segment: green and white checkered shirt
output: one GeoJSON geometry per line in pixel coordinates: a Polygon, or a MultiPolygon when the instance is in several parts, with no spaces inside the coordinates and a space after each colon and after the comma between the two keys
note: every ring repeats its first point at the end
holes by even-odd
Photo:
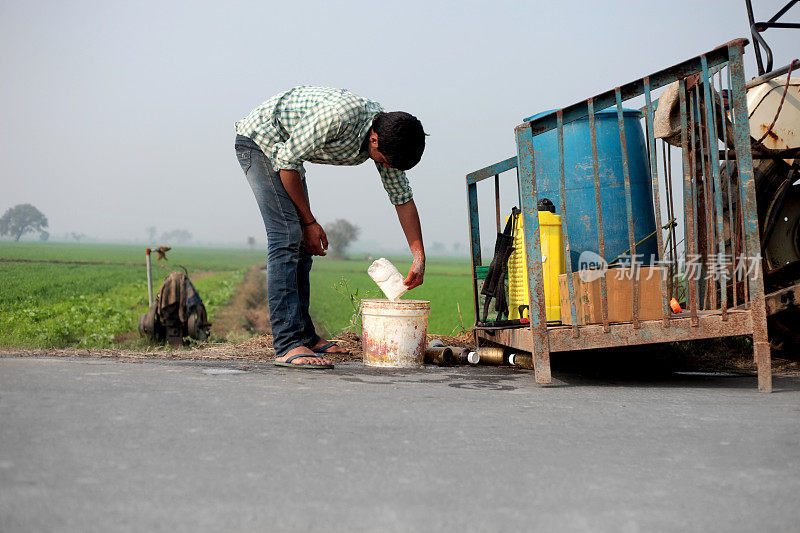
{"type": "MultiPolygon", "coordinates": [[[[278,94],[269,99],[236,124],[236,132],[253,140],[270,160],[275,170],[288,169],[303,171],[303,162],[339,165],[359,165],[370,157],[363,145],[376,114],[384,111],[379,103],[362,98],[344,89],[304,86],[300,86],[278,94]]],[[[384,187],[394,205],[404,204],[413,198],[412,191],[405,172],[376,163],[384,187]]]]}

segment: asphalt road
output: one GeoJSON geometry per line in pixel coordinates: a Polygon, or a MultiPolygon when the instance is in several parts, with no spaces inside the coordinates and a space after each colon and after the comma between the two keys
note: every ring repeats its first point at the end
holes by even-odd
{"type": "Polygon", "coordinates": [[[0,531],[514,531],[798,531],[800,518],[800,378],[776,377],[774,395],[757,394],[754,377],[671,375],[657,380],[593,378],[574,374],[556,374],[561,386],[536,388],[530,374],[512,369],[474,368],[375,371],[356,364],[338,365],[335,371],[311,373],[262,365],[245,372],[227,374],[233,366],[172,362],[119,363],[109,360],[0,357],[0,531]]]}

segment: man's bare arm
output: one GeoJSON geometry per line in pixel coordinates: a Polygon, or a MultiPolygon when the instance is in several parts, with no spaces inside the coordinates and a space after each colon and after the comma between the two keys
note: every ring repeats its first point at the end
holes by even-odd
{"type": "Polygon", "coordinates": [[[296,170],[280,169],[279,174],[284,187],[297,210],[303,230],[303,243],[309,253],[313,255],[326,255],[326,250],[328,246],[327,237],[322,227],[315,219],[310,209],[310,206],[305,194],[300,175],[296,170]]]}
{"type": "Polygon", "coordinates": [[[407,239],[409,247],[413,257],[413,262],[407,278],[404,282],[408,289],[412,289],[422,284],[423,282],[425,267],[425,254],[420,221],[417,209],[413,200],[396,206],[399,221],[407,239]]]}

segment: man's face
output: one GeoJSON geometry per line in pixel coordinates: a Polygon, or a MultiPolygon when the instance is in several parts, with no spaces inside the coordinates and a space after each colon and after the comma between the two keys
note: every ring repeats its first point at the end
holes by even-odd
{"type": "Polygon", "coordinates": [[[369,135],[368,150],[370,158],[380,164],[390,167],[384,155],[378,151],[378,136],[376,132],[371,131],[369,135]]]}

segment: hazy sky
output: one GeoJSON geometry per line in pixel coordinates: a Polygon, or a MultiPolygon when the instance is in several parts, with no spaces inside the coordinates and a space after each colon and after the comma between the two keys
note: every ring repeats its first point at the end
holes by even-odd
{"type": "MultiPolygon", "coordinates": [[[[244,242],[251,235],[264,242],[264,226],[233,150],[233,123],[274,93],[301,84],[343,87],[382,103],[387,110],[405,110],[417,115],[430,135],[422,162],[409,173],[422,221],[426,244],[467,242],[464,174],[515,154],[513,129],[525,116],[574,102],[706,51],[729,40],[749,34],[744,1],[592,2],[417,1],[269,2],[146,2],[49,2],[0,0],[0,212],[18,203],[33,203],[49,217],[51,233],[78,232],[105,239],[145,239],[145,226],[156,225],[160,231],[184,228],[203,241],[244,242]]],[[[404,240],[372,162],[356,167],[307,166],[312,209],[321,223],[344,217],[361,226],[363,240],[383,241],[391,248],[404,240]]],[[[773,30],[767,33],[779,67],[800,54],[800,32],[773,30]]],[[[756,18],[767,19],[785,2],[755,0],[756,18]]],[[[751,47],[747,47],[747,77],[756,75],[751,47]]],[[[485,214],[491,208],[489,187],[483,191],[485,214]]],[[[792,20],[800,19],[800,7],[789,12],[792,20]]],[[[517,202],[506,194],[505,205],[517,202]]]]}

